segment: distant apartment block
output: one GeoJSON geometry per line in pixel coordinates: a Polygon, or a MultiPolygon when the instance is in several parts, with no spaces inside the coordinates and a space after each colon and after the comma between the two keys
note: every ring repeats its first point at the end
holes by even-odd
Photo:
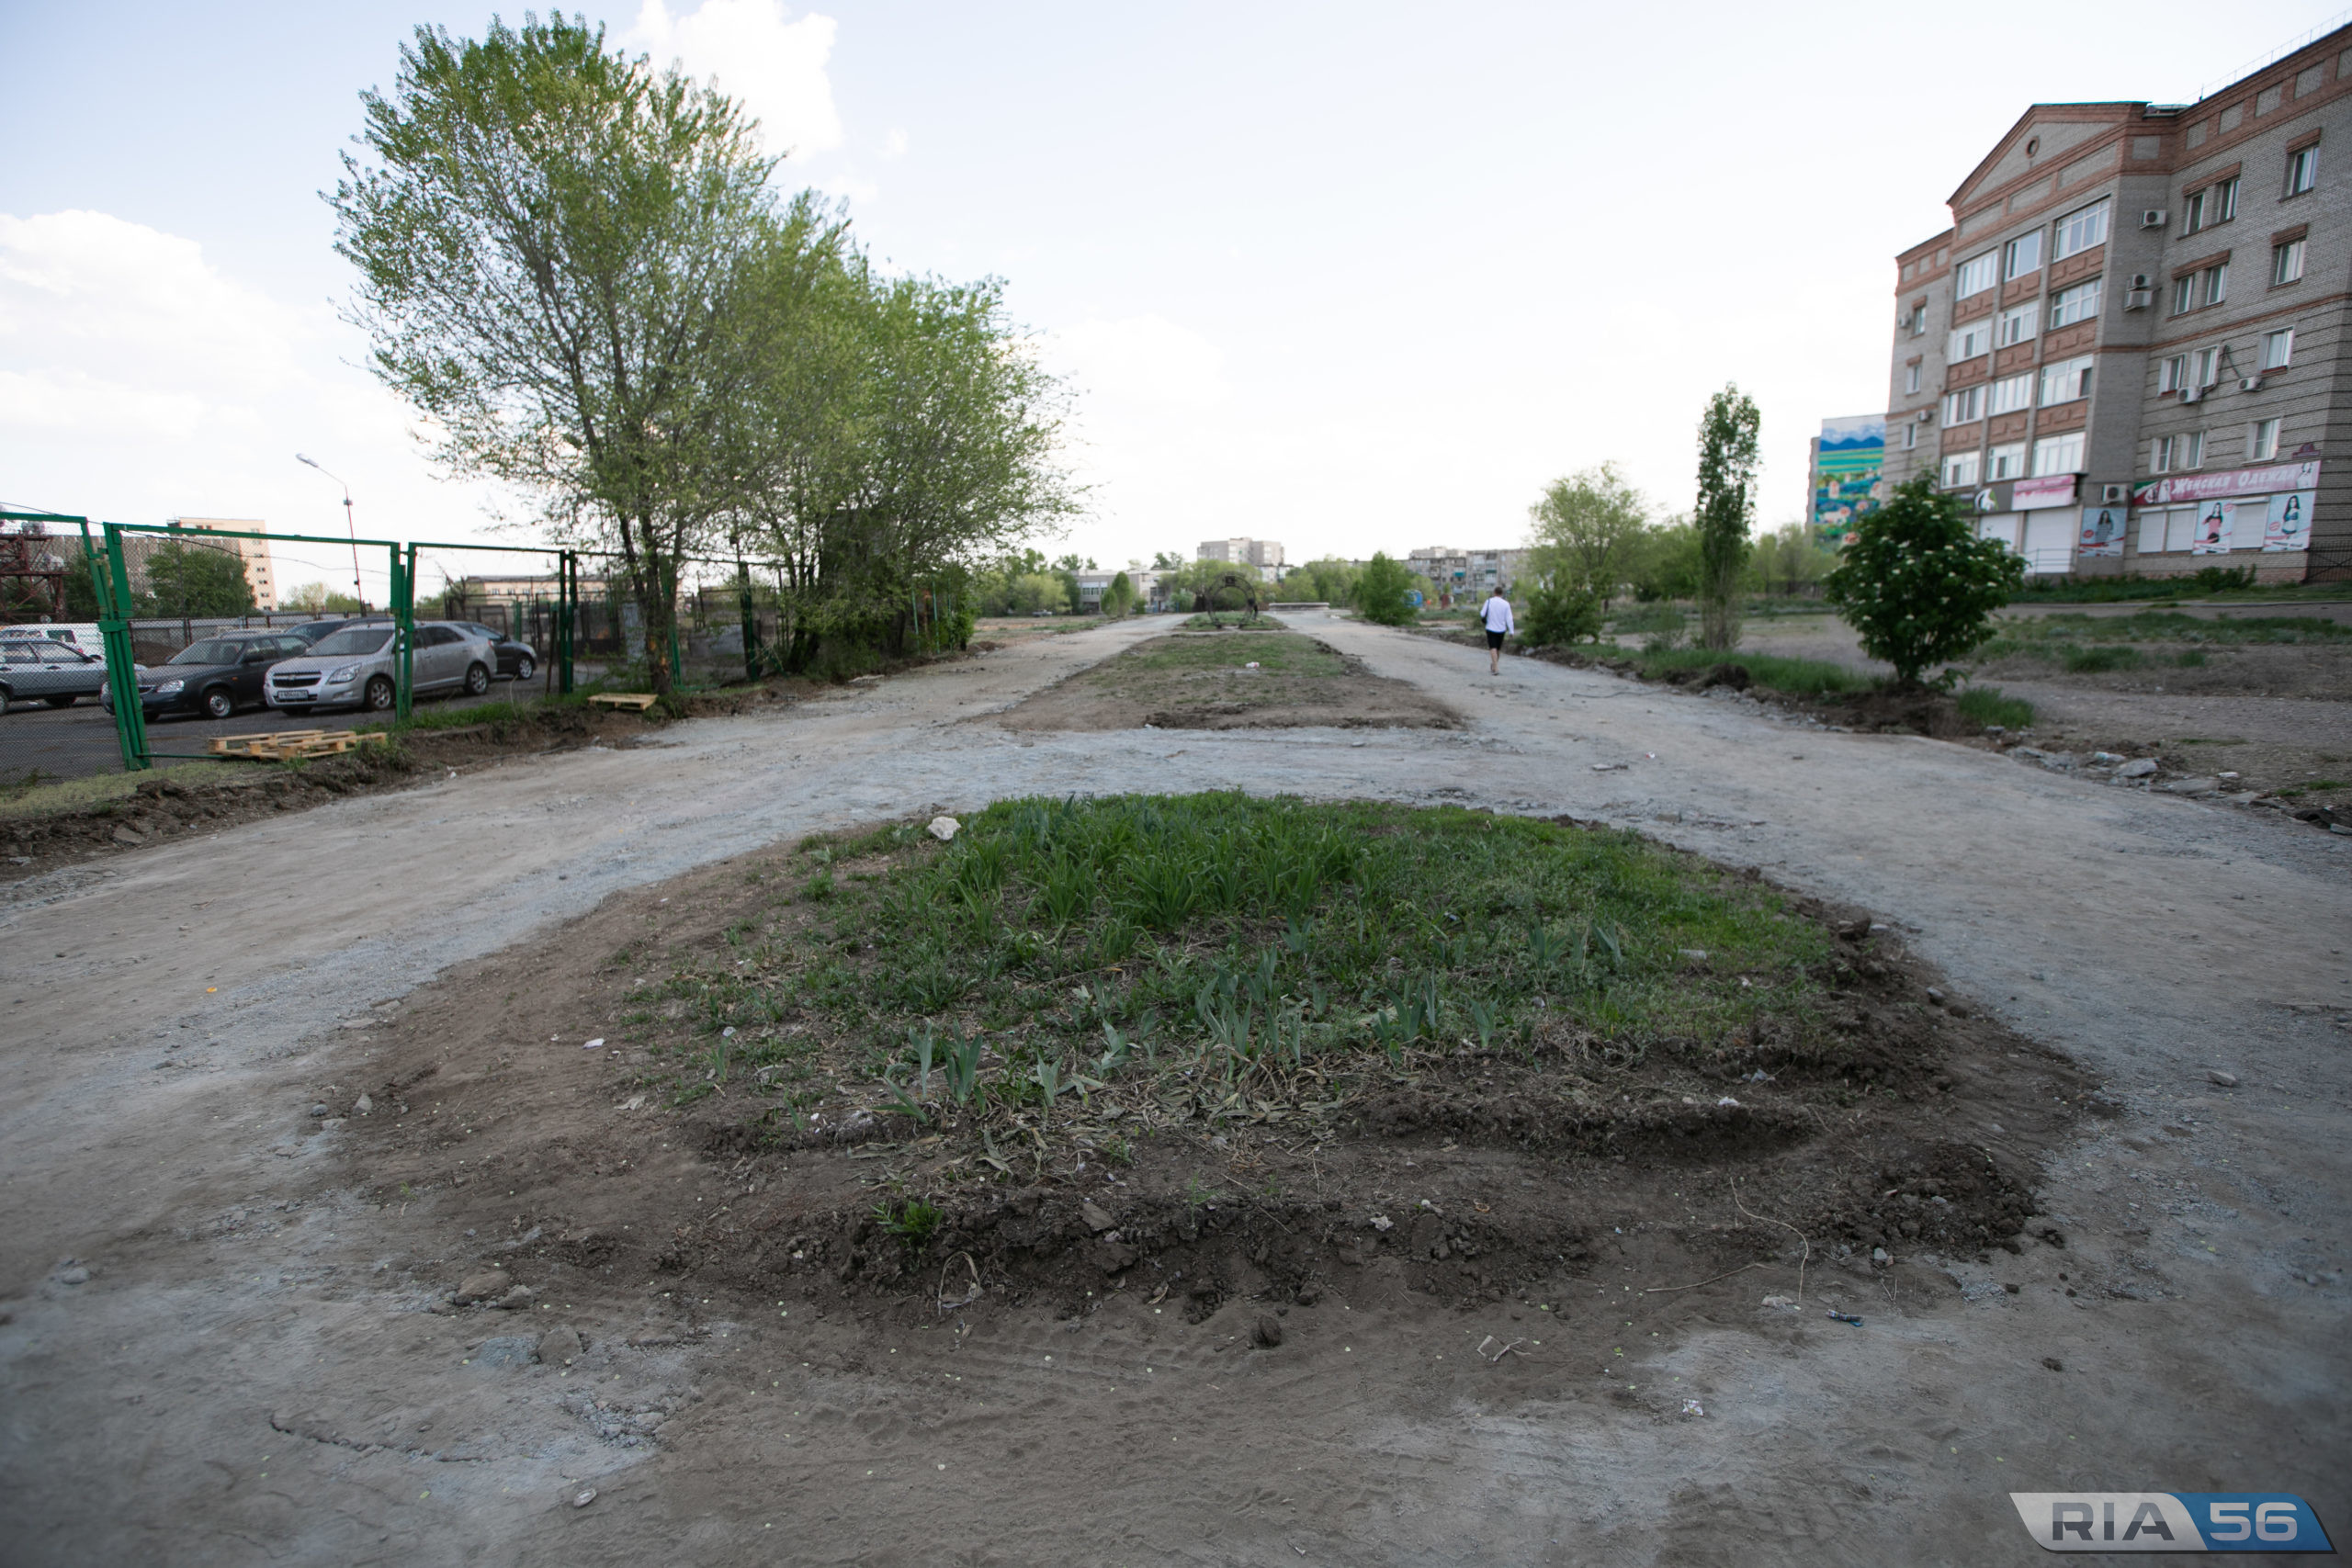
{"type": "Polygon", "coordinates": [[[2214,565],[2254,566],[2264,581],[2352,577],[2352,27],[2326,35],[2187,107],[2137,102],[2033,105],[1950,197],[1951,228],[1900,254],[1883,472],[1890,485],[1924,472],[1972,502],[1982,535],[2007,542],[2035,573],[2174,575],[2214,565]]]}
{"type": "Polygon", "coordinates": [[[1460,550],[1448,547],[1432,547],[1410,550],[1405,563],[1408,570],[1429,580],[1438,591],[1462,596],[1482,597],[1497,590],[1508,593],[1524,570],[1527,550],[1513,548],[1460,550]]]}
{"type": "Polygon", "coordinates": [[[1196,559],[1202,561],[1213,560],[1256,567],[1262,572],[1276,572],[1286,565],[1283,547],[1279,542],[1241,537],[1204,541],[1197,547],[1196,559]]]}
{"type": "MultiPolygon", "coordinates": [[[[231,537],[217,542],[222,547],[232,549],[240,558],[257,611],[276,611],[278,606],[269,545],[264,538],[231,537]]],[[[167,519],[170,526],[191,532],[261,535],[266,532],[266,524],[261,520],[186,517],[167,519]]],[[[143,581],[132,582],[134,593],[147,589],[143,581]]]]}

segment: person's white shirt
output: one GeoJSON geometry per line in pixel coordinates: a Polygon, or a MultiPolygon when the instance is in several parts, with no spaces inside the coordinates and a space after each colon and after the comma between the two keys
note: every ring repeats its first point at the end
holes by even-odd
{"type": "Polygon", "coordinates": [[[1511,604],[1509,600],[1498,592],[1485,603],[1481,610],[1482,619],[1487,629],[1491,632],[1510,633],[1516,629],[1511,604]]]}

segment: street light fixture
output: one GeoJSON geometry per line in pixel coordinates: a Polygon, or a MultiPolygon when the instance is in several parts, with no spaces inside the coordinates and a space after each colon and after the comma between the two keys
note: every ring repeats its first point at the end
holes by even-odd
{"type": "Polygon", "coordinates": [[[356,537],[356,525],[353,520],[353,502],[347,483],[306,455],[296,453],[298,461],[314,468],[343,487],[347,530],[353,543],[355,594],[361,613],[365,615],[367,608],[360,575],[360,562],[356,537]]]}

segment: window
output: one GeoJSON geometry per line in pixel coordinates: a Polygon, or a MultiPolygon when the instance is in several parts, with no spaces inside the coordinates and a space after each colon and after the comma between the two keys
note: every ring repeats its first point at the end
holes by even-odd
{"type": "Polygon", "coordinates": [[[2098,315],[2100,309],[2103,279],[2095,279],[2063,290],[2052,297],[2050,326],[2052,331],[2098,315]]]}
{"type": "Polygon", "coordinates": [[[1955,299],[1965,299],[1994,287],[1997,253],[1989,251],[1960,265],[1957,270],[1954,291],[1955,299]]]}
{"type": "Polygon", "coordinates": [[[2151,469],[2152,473],[2162,474],[2171,472],[2175,466],[2176,445],[2179,438],[2176,436],[2160,436],[2153,441],[2151,469]]]}
{"type": "Polygon", "coordinates": [[[2278,455],[2281,419],[2274,416],[2255,422],[2250,430],[2249,461],[2259,462],[2274,460],[2278,455]]]}
{"type": "Polygon", "coordinates": [[[2195,307],[2195,289],[2196,278],[2193,273],[2175,278],[2173,286],[2171,313],[2175,315],[2186,313],[2195,307]]]}
{"type": "Polygon", "coordinates": [[[2160,473],[2199,468],[2203,463],[2204,432],[2195,432],[2159,437],[2154,443],[2153,471],[2160,473]]]}
{"type": "Polygon", "coordinates": [[[2186,196],[2183,206],[2183,236],[2196,233],[2208,226],[2207,214],[2211,191],[2199,190],[2186,196]]]}
{"type": "Polygon", "coordinates": [[[2006,347],[2032,339],[2038,332],[2041,303],[2037,300],[2007,310],[1997,320],[1996,333],[1996,345],[2006,347]]]}
{"type": "Polygon", "coordinates": [[[1996,415],[2022,411],[2031,406],[2034,377],[2030,370],[2021,374],[1993,383],[1990,389],[1987,412],[1996,415]]]}
{"type": "Polygon", "coordinates": [[[2040,403],[2045,407],[2086,398],[2089,394],[2096,356],[2082,355],[2044,366],[2041,372],[2040,403]]]}
{"type": "Polygon", "coordinates": [[[1906,366],[1905,379],[1905,394],[1917,394],[1922,389],[1922,367],[1917,361],[1906,366]]]}
{"type": "Polygon", "coordinates": [[[1984,386],[1974,386],[1947,394],[1943,403],[1943,423],[1947,426],[1967,423],[1981,418],[1984,411],[1984,386]]]}
{"type": "Polygon", "coordinates": [[[2082,432],[2036,440],[2033,446],[2032,471],[2034,477],[2054,476],[2081,471],[2085,437],[2082,432]]]}
{"type": "Polygon", "coordinates": [[[1918,425],[1915,420],[1903,425],[1903,447],[1906,450],[1917,449],[1918,425]]]}
{"type": "Polygon", "coordinates": [[[1975,451],[1945,457],[1942,468],[1942,484],[1944,488],[1957,488],[1973,486],[1978,482],[1979,466],[1979,456],[1975,451]]]}
{"type": "Polygon", "coordinates": [[[1908,334],[1914,337],[1924,336],[1928,329],[1928,305],[1923,299],[1915,302],[1911,309],[1908,319],[1908,334]]]}
{"type": "Polygon", "coordinates": [[[2290,328],[2269,332],[2263,336],[2260,367],[2266,371],[2288,367],[2291,362],[2294,330],[2290,328]]]}
{"type": "Polygon", "coordinates": [[[2004,279],[2014,279],[2041,269],[2043,234],[2038,230],[2009,242],[2004,250],[2003,274],[2004,279]]]}
{"type": "Polygon", "coordinates": [[[2225,301],[2229,271],[2227,263],[2205,268],[2199,275],[2199,303],[2200,307],[2216,305],[2225,301]]]}
{"type": "Polygon", "coordinates": [[[1992,321],[1988,319],[1955,330],[1951,335],[1949,359],[1955,364],[1988,353],[1991,345],[1992,321]]]}
{"type": "Polygon", "coordinates": [[[2215,210],[2211,220],[2216,223],[2231,221],[2237,214],[2238,195],[2240,183],[2238,176],[2233,176],[2213,187],[2215,210]]]}
{"type": "Polygon", "coordinates": [[[2272,252],[2272,283],[2274,287],[2298,282],[2303,276],[2305,243],[2301,238],[2274,245],[2272,252]]]}
{"type": "Polygon", "coordinates": [[[1988,454],[1987,480],[1994,481],[2017,479],[2024,476],[2026,462],[2026,444],[2020,442],[1991,447],[1988,454]]]}
{"type": "Polygon", "coordinates": [[[2291,152],[2288,157],[2285,196],[2290,197],[2315,189],[2318,147],[2313,145],[2291,152]]]}
{"type": "Polygon", "coordinates": [[[2104,199],[2059,220],[2052,260],[2061,260],[2103,243],[2107,238],[2109,203],[2104,199]]]}
{"type": "Polygon", "coordinates": [[[2169,356],[2159,363],[2159,394],[2174,392],[2188,384],[2188,356],[2185,354],[2169,356]]]}
{"type": "Polygon", "coordinates": [[[2218,346],[2196,351],[2190,357],[2191,379],[2189,385],[2201,388],[2213,386],[2218,382],[2221,350],[2218,346]]]}

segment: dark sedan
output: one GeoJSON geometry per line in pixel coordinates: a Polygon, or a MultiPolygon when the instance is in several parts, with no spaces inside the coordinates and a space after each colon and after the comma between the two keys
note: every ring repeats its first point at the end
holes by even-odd
{"type": "MultiPolygon", "coordinates": [[[[311,645],[292,632],[248,632],[218,635],[195,642],[159,667],[141,669],[139,678],[143,712],[149,718],[176,714],[202,714],[217,720],[230,717],[241,707],[264,706],[263,682],[268,668],[285,660],[309,654],[311,645]]],[[[101,701],[111,712],[111,693],[106,693],[101,701]]]]}
{"type": "Polygon", "coordinates": [[[497,661],[495,675],[499,679],[529,680],[536,671],[536,653],[530,645],[480,623],[452,623],[488,638],[493,646],[497,661]]]}

